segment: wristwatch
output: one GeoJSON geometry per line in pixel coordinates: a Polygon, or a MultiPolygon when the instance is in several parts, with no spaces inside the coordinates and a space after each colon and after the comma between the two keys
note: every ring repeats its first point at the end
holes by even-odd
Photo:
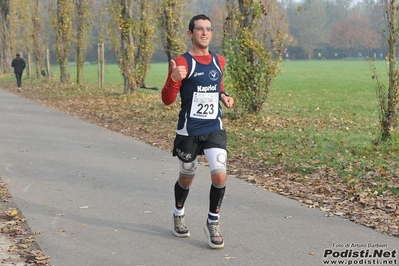
{"type": "Polygon", "coordinates": [[[221,94],[223,94],[228,97],[229,97],[229,94],[225,91],[221,92],[221,94]]]}

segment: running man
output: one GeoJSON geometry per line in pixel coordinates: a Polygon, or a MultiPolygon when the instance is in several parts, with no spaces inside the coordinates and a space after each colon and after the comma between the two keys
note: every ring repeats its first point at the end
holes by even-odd
{"type": "Polygon", "coordinates": [[[235,100],[224,91],[223,72],[225,65],[225,58],[210,51],[209,47],[213,34],[210,18],[205,15],[201,14],[195,16],[190,20],[187,34],[192,43],[191,50],[172,60],[167,79],[162,90],[162,99],[165,105],[170,105],[176,100],[178,92],[180,94],[181,104],[173,150],[173,156],[177,156],[179,160],[179,176],[174,188],[175,203],[174,210],[174,235],[178,237],[190,237],[185,221],[185,209],[184,205],[197,170],[197,155],[205,155],[210,167],[211,183],[209,198],[209,210],[204,231],[207,236],[207,241],[211,248],[224,248],[224,242],[220,229],[219,214],[226,187],[227,135],[222,126],[222,113],[220,102],[227,108],[231,108],[235,100]]]}

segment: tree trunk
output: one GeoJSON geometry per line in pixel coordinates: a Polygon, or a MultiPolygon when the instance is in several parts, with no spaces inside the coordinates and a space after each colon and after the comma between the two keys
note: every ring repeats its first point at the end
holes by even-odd
{"type": "Polygon", "coordinates": [[[184,0],[162,0],[162,11],[161,15],[159,19],[160,20],[161,30],[163,33],[161,37],[165,52],[167,56],[169,64],[172,59],[182,54],[186,51],[185,37],[182,33],[182,23],[183,15],[182,15],[184,0]]]}
{"type": "Polygon", "coordinates": [[[152,38],[154,30],[154,20],[155,8],[151,5],[150,1],[144,0],[112,0],[112,5],[109,9],[117,24],[118,31],[111,27],[111,34],[113,37],[112,43],[120,71],[124,80],[124,93],[127,94],[137,91],[144,82],[144,78],[147,73],[151,58],[153,53],[152,38]]]}
{"type": "Polygon", "coordinates": [[[76,64],[77,68],[77,81],[76,79],[77,85],[79,85],[83,84],[84,80],[84,59],[82,62],[82,57],[81,53],[83,53],[79,50],[77,50],[77,60],[76,64]]]}
{"type": "Polygon", "coordinates": [[[62,63],[60,63],[60,82],[62,83],[66,83],[70,81],[69,67],[68,62],[67,60],[62,60],[62,63]]]}
{"type": "Polygon", "coordinates": [[[132,90],[129,80],[129,78],[128,77],[124,77],[124,94],[131,94],[132,90]]]}
{"type": "Polygon", "coordinates": [[[33,59],[36,66],[36,78],[39,79],[42,77],[43,64],[44,52],[44,48],[42,34],[43,24],[40,16],[41,4],[41,0],[36,0],[33,7],[33,14],[31,19],[32,21],[33,27],[32,38],[33,48],[32,46],[33,59]]]}
{"type": "Polygon", "coordinates": [[[2,24],[1,33],[1,39],[0,43],[2,44],[1,52],[1,56],[3,65],[3,73],[10,73],[12,72],[11,63],[12,59],[11,55],[10,42],[10,24],[9,20],[10,12],[10,0],[4,0],[0,2],[1,20],[1,26],[2,24]]]}
{"type": "Polygon", "coordinates": [[[72,18],[73,6],[71,0],[57,0],[57,15],[53,22],[56,32],[56,50],[58,58],[58,62],[60,67],[60,83],[66,83],[70,81],[69,66],[68,67],[69,59],[70,46],[72,38],[72,18]]]}
{"type": "Polygon", "coordinates": [[[127,0],[122,1],[121,17],[123,22],[120,35],[121,41],[121,49],[120,47],[122,57],[119,62],[124,80],[124,94],[129,94],[136,90],[135,86],[136,86],[135,78],[136,72],[136,61],[134,55],[134,42],[131,25],[129,22],[133,19],[131,11],[131,3],[127,0]]]}
{"type": "Polygon", "coordinates": [[[389,51],[388,57],[389,71],[389,79],[388,100],[388,104],[386,112],[382,122],[382,128],[381,137],[383,141],[389,138],[392,130],[396,127],[397,121],[397,104],[398,82],[398,75],[396,67],[396,57],[397,49],[398,33],[399,29],[397,24],[398,8],[397,0],[390,0],[386,2],[386,7],[387,11],[386,14],[388,23],[389,35],[388,39],[389,51]]]}
{"type": "Polygon", "coordinates": [[[94,0],[75,0],[76,19],[76,54],[77,76],[77,84],[83,84],[84,80],[84,66],[86,53],[87,41],[87,37],[93,24],[94,15],[90,12],[90,8],[94,0]]]}
{"type": "Polygon", "coordinates": [[[84,80],[84,66],[86,45],[85,38],[83,30],[84,24],[83,18],[85,15],[81,8],[81,1],[76,1],[77,16],[76,23],[76,58],[77,76],[76,83],[79,85],[83,84],[84,80]]]}

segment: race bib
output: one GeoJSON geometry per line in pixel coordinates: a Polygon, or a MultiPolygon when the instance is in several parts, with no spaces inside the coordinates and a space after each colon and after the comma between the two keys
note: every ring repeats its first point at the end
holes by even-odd
{"type": "Polygon", "coordinates": [[[219,106],[218,108],[219,102],[219,94],[218,92],[214,93],[208,93],[194,92],[191,109],[190,113],[190,117],[194,118],[205,119],[216,119],[218,112],[219,106]]]}

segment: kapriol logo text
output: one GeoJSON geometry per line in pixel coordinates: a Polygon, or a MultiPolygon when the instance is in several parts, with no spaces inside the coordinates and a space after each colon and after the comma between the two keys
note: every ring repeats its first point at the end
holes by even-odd
{"type": "Polygon", "coordinates": [[[217,85],[202,86],[200,85],[198,86],[197,87],[197,91],[200,92],[217,91],[217,85]]]}

